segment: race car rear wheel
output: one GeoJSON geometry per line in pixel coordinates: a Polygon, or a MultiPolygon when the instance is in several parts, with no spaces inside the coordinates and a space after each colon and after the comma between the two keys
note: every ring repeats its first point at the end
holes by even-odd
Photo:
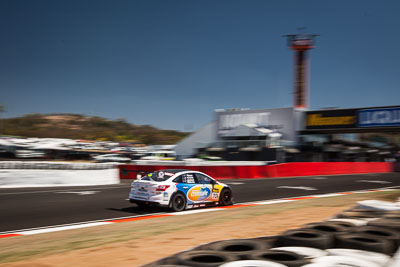
{"type": "Polygon", "coordinates": [[[176,193],[171,199],[171,203],[170,206],[172,210],[176,212],[181,211],[183,211],[186,207],[186,199],[184,195],[180,193],[176,193]]]}
{"type": "Polygon", "coordinates": [[[229,189],[223,189],[220,196],[220,205],[225,206],[232,205],[233,203],[233,198],[232,191],[229,189]]]}

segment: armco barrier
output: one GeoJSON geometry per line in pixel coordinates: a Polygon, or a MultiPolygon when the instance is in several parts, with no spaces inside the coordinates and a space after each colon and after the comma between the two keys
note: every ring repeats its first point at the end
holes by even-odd
{"type": "Polygon", "coordinates": [[[308,162],[306,163],[287,163],[271,165],[257,165],[253,166],[249,165],[241,166],[203,166],[187,166],[182,164],[181,166],[175,165],[171,166],[165,165],[119,165],[120,177],[122,179],[136,179],[137,175],[137,172],[151,172],[164,169],[184,169],[200,171],[218,179],[237,178],[262,178],[285,177],[307,176],[324,175],[350,174],[365,173],[379,173],[394,172],[394,164],[389,162],[308,162]]]}

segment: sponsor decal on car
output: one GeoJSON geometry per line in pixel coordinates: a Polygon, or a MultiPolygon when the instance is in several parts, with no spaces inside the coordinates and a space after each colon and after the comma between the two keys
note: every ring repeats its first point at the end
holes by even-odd
{"type": "Polygon", "coordinates": [[[187,196],[189,200],[196,201],[200,201],[205,200],[209,198],[211,194],[211,190],[209,188],[205,187],[198,186],[194,186],[188,191],[187,196]]]}

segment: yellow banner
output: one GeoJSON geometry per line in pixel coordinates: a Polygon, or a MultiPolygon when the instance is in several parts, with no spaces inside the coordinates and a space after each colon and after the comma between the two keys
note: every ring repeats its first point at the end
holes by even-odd
{"type": "Polygon", "coordinates": [[[356,116],[348,116],[328,117],[324,117],[320,114],[309,114],[311,115],[307,115],[307,126],[315,126],[336,125],[349,125],[354,124],[356,120],[356,116]]]}

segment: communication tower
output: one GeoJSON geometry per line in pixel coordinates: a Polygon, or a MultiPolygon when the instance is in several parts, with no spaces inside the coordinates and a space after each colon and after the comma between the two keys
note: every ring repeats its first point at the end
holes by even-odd
{"type": "Polygon", "coordinates": [[[308,50],[314,48],[315,37],[320,35],[314,34],[290,34],[283,37],[287,37],[288,43],[289,48],[295,51],[294,66],[294,108],[307,109],[309,104],[309,96],[308,79],[309,75],[308,50]]]}

